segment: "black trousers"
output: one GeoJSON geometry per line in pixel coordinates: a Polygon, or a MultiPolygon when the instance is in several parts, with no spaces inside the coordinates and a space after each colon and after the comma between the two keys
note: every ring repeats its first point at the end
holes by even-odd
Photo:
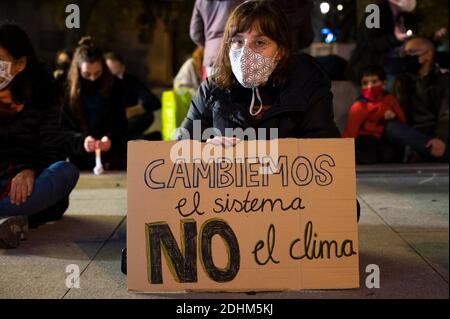
{"type": "Polygon", "coordinates": [[[355,140],[355,148],[356,164],[367,164],[388,163],[401,162],[403,155],[403,149],[391,143],[383,135],[380,139],[376,139],[374,136],[368,135],[359,135],[355,140]]]}

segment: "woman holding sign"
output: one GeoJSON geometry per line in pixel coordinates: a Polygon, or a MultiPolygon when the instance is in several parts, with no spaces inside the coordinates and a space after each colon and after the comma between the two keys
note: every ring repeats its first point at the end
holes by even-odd
{"type": "MultiPolygon", "coordinates": [[[[332,95],[330,91],[330,80],[314,58],[305,54],[292,54],[288,20],[281,9],[274,1],[254,0],[239,5],[230,15],[225,30],[220,51],[215,65],[216,73],[202,83],[197,94],[193,99],[188,113],[176,137],[179,139],[188,137],[197,140],[205,140],[211,136],[192,136],[195,131],[202,131],[211,127],[219,131],[221,136],[243,138],[234,134],[230,136],[226,129],[243,128],[278,128],[278,138],[334,138],[340,135],[333,118],[332,95]],[[201,128],[194,130],[196,124],[195,120],[201,120],[201,128]]],[[[270,139],[266,136],[255,136],[260,139],[270,139]]]]}
{"type": "MultiPolygon", "coordinates": [[[[306,54],[292,54],[288,21],[281,8],[274,1],[262,0],[247,1],[236,7],[228,19],[215,67],[216,73],[204,81],[193,99],[188,113],[175,137],[177,139],[212,140],[213,144],[233,145],[241,139],[249,138],[247,128],[254,128],[255,138],[262,139],[274,138],[268,133],[275,127],[278,131],[277,138],[339,138],[340,134],[334,121],[331,87],[330,80],[325,72],[314,58],[306,54]],[[213,128],[217,135],[202,134],[207,128],[213,128]],[[201,132],[201,136],[195,136],[195,132],[201,132]]],[[[359,219],[359,203],[357,203],[357,214],[359,219]]]]}

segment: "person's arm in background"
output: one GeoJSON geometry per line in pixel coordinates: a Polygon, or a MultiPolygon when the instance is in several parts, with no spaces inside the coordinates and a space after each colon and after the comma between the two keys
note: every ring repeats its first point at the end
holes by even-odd
{"type": "Polygon", "coordinates": [[[204,48],[205,44],[205,32],[204,28],[205,28],[203,19],[199,8],[201,0],[196,0],[193,11],[190,23],[190,37],[195,44],[200,47],[204,48]]]}
{"type": "Polygon", "coordinates": [[[390,105],[398,120],[403,123],[406,123],[406,118],[405,114],[399,104],[396,98],[392,95],[391,97],[390,105]]]}
{"type": "Polygon", "coordinates": [[[39,175],[45,168],[58,161],[65,160],[65,153],[63,149],[63,137],[61,133],[61,113],[58,107],[52,106],[48,108],[40,110],[38,114],[38,122],[39,124],[38,131],[32,134],[38,134],[39,138],[39,145],[36,154],[31,158],[27,159],[28,161],[25,167],[31,169],[35,172],[35,176],[39,175]]]}
{"type": "Polygon", "coordinates": [[[360,128],[362,124],[367,118],[367,113],[365,112],[363,102],[357,101],[350,108],[345,129],[342,136],[346,138],[356,138],[359,134],[360,128]]]}
{"type": "Polygon", "coordinates": [[[196,79],[196,75],[194,63],[192,57],[184,63],[176,75],[173,82],[173,86],[175,91],[185,89],[190,92],[193,97],[198,89],[198,86],[202,79],[196,79]]]}
{"type": "Polygon", "coordinates": [[[187,139],[187,132],[189,135],[189,139],[194,139],[194,121],[201,121],[200,133],[202,134],[205,129],[213,126],[212,115],[211,110],[206,107],[206,100],[210,90],[209,85],[209,80],[202,83],[197,93],[193,98],[188,112],[184,120],[175,134],[174,139],[175,140],[187,139]]]}
{"type": "Polygon", "coordinates": [[[154,95],[148,87],[137,78],[135,80],[134,90],[136,93],[138,101],[141,103],[146,112],[150,113],[161,108],[161,103],[159,99],[154,95]]]}
{"type": "Polygon", "coordinates": [[[69,109],[69,107],[65,105],[63,108],[61,116],[61,132],[60,132],[63,148],[68,157],[74,156],[79,156],[85,154],[86,152],[84,145],[85,138],[87,137],[83,132],[80,126],[69,109]]]}

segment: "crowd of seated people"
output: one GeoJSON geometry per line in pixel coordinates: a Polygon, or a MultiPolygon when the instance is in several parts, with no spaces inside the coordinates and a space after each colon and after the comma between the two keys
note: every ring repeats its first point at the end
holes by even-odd
{"type": "MultiPolygon", "coordinates": [[[[441,64],[448,62],[436,48],[436,43],[446,37],[446,28],[440,28],[432,38],[420,36],[420,24],[413,33],[405,30],[404,15],[415,10],[416,0],[382,0],[378,3],[383,13],[380,28],[370,29],[361,25],[355,50],[348,62],[347,72],[339,76],[360,86],[360,95],[353,104],[342,106],[349,109],[345,127],[340,133],[332,119],[333,103],[329,89],[331,77],[316,59],[302,52],[311,44],[311,22],[309,17],[312,5],[310,0],[274,3],[263,0],[230,2],[226,18],[220,15],[220,24],[213,25],[219,36],[212,55],[210,45],[197,41],[198,48],[174,78],[174,89],[185,88],[192,92],[193,102],[182,126],[188,128],[192,119],[202,119],[202,124],[216,125],[221,130],[231,120],[208,109],[210,101],[223,106],[233,100],[230,112],[250,127],[278,126],[285,137],[342,137],[355,139],[356,163],[363,164],[428,161],[448,163],[449,79],[448,72],[441,64]],[[317,101],[316,106],[288,115],[284,113],[265,119],[281,95],[288,105],[278,106],[290,111],[301,99],[303,107],[317,101]],[[280,15],[280,20],[265,25],[257,19],[258,15],[273,18],[270,14],[280,15]],[[288,30],[296,25],[295,20],[308,27],[296,27],[295,38],[290,38],[288,30]],[[238,16],[243,9],[256,12],[254,16],[238,16]],[[207,66],[214,68],[205,73],[205,60],[215,55],[214,63],[208,60],[207,66]],[[225,24],[229,13],[233,16],[234,25],[225,24]],[[290,95],[289,87],[295,87],[296,95],[290,95]]],[[[160,99],[136,77],[128,73],[124,59],[117,53],[103,51],[91,37],[83,37],[73,51],[63,50],[58,52],[53,76],[39,63],[27,34],[17,25],[3,24],[0,30],[0,246],[15,247],[23,236],[24,216],[34,223],[60,218],[68,207],[69,194],[76,184],[80,170],[92,170],[100,153],[105,169],[126,170],[127,141],[136,139],[159,140],[162,136],[146,133],[155,120],[153,112],[161,107],[160,99]],[[59,187],[48,189],[49,182],[59,187]]],[[[196,26],[202,11],[213,10],[212,1],[196,0],[191,28],[196,26]]]]}

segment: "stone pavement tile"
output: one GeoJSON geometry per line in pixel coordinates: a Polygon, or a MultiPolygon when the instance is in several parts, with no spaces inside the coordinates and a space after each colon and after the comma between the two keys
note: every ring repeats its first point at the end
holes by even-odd
{"type": "Polygon", "coordinates": [[[358,192],[362,199],[370,205],[379,216],[423,258],[441,275],[448,284],[448,256],[449,239],[448,235],[449,219],[449,207],[448,176],[437,176],[432,174],[428,176],[402,176],[394,178],[366,177],[358,179],[358,192]]]}
{"type": "Polygon", "coordinates": [[[218,293],[200,292],[178,293],[158,293],[144,294],[127,292],[126,283],[126,278],[120,271],[120,251],[125,245],[125,223],[123,223],[117,232],[104,247],[81,276],[81,289],[71,289],[65,298],[141,298],[158,299],[165,298],[190,299],[194,298],[223,299],[240,299],[244,298],[255,299],[289,299],[354,298],[448,298],[448,283],[434,270],[413,250],[411,246],[381,220],[366,204],[362,202],[362,209],[365,213],[361,218],[359,229],[360,261],[360,282],[361,288],[344,290],[287,291],[279,292],[259,292],[255,294],[237,293],[218,293]],[[368,264],[375,264],[379,266],[380,272],[380,289],[368,289],[365,283],[367,275],[366,268],[368,264]]]}
{"type": "Polygon", "coordinates": [[[358,178],[357,190],[360,197],[370,205],[382,219],[398,232],[410,232],[414,231],[425,232],[448,231],[449,219],[449,195],[448,176],[400,176],[388,177],[364,176],[358,178]]]}
{"type": "Polygon", "coordinates": [[[66,267],[70,264],[77,264],[82,272],[107,239],[114,231],[123,218],[116,216],[66,216],[60,221],[46,224],[31,230],[27,240],[22,242],[19,248],[11,250],[0,250],[0,298],[60,298],[67,292],[66,281],[66,267]]]}
{"type": "Polygon", "coordinates": [[[449,232],[448,231],[436,232],[402,232],[401,236],[435,269],[448,284],[449,276],[449,232]]]}
{"type": "Polygon", "coordinates": [[[77,189],[90,189],[88,190],[99,188],[126,188],[127,184],[126,176],[126,172],[116,171],[108,171],[102,175],[96,176],[91,172],[86,171],[81,172],[79,180],[76,186],[77,189]]]}
{"type": "Polygon", "coordinates": [[[145,295],[139,295],[129,294],[127,290],[126,275],[122,274],[120,269],[121,263],[121,251],[126,245],[126,223],[123,222],[86,270],[80,278],[80,288],[76,289],[72,288],[66,295],[65,298],[70,299],[86,299],[133,298],[146,298],[145,295]]]}
{"type": "Polygon", "coordinates": [[[71,215],[118,215],[122,216],[126,215],[127,207],[127,198],[126,189],[122,188],[112,189],[105,188],[101,189],[91,189],[93,190],[75,188],[70,197],[70,205],[66,214],[71,215]]]}

